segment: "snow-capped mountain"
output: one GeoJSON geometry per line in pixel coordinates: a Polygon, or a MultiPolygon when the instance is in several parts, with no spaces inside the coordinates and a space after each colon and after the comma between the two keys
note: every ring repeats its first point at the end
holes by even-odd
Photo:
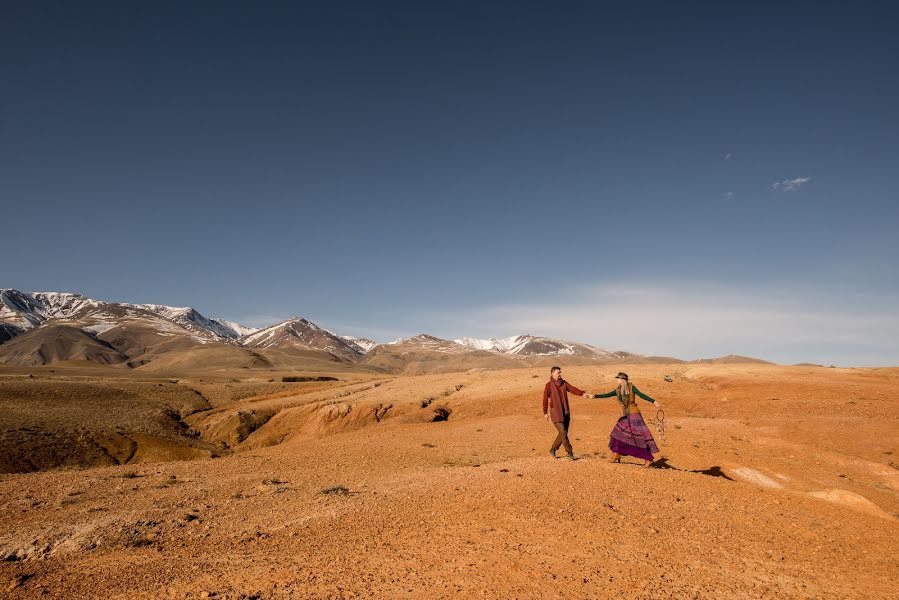
{"type": "Polygon", "coordinates": [[[252,348],[313,349],[322,350],[345,358],[356,359],[360,357],[362,353],[342,338],[323,328],[305,319],[295,317],[269,327],[261,329],[243,337],[238,340],[241,345],[252,348]]]}
{"type": "Polygon", "coordinates": [[[490,350],[503,353],[506,353],[517,344],[520,338],[528,336],[527,334],[506,338],[501,338],[481,339],[468,337],[452,340],[461,345],[472,349],[483,350],[490,350]]]}
{"type": "Polygon", "coordinates": [[[202,334],[210,334],[218,338],[229,339],[236,339],[242,336],[234,328],[218,320],[208,318],[191,307],[173,307],[155,304],[127,304],[123,306],[132,306],[150,311],[180,325],[189,331],[202,334]]]}
{"type": "Polygon", "coordinates": [[[216,318],[211,320],[216,322],[233,332],[233,336],[230,337],[238,338],[243,337],[256,332],[261,328],[246,326],[236,322],[222,319],[220,318],[216,318]]]}
{"type": "Polygon", "coordinates": [[[357,350],[361,354],[365,354],[367,353],[380,343],[367,338],[363,338],[351,336],[337,336],[345,341],[349,345],[357,350]]]}
{"type": "Polygon", "coordinates": [[[77,294],[52,292],[37,292],[28,294],[12,289],[1,289],[0,294],[0,321],[4,322],[24,330],[39,326],[43,322],[52,318],[71,318],[82,315],[94,310],[103,303],[89,299],[77,294]]]}
{"type": "Polygon", "coordinates": [[[507,338],[493,338],[489,339],[463,338],[453,341],[460,345],[471,349],[495,351],[504,354],[518,356],[575,356],[602,359],[615,358],[616,354],[607,350],[586,344],[537,336],[525,333],[507,338]]]}
{"type": "MultiPolygon", "coordinates": [[[[402,364],[414,364],[416,369],[432,369],[436,364],[465,368],[483,364],[493,369],[520,363],[519,359],[539,359],[556,356],[587,360],[615,361],[643,359],[639,355],[610,351],[587,344],[528,334],[488,339],[465,337],[453,341],[422,333],[383,344],[365,338],[338,335],[302,318],[293,318],[259,330],[231,321],[207,317],[191,307],[175,307],[158,304],[134,304],[97,301],[78,294],[57,292],[24,293],[13,289],[0,289],[0,345],[12,353],[6,342],[38,330],[44,332],[30,341],[15,344],[18,360],[28,362],[43,356],[65,356],[65,352],[55,352],[67,344],[81,348],[88,360],[127,361],[129,365],[143,365],[173,351],[178,352],[198,345],[277,350],[292,356],[292,360],[309,359],[317,352],[328,353],[315,359],[336,360],[393,369],[402,364]]],[[[0,363],[5,359],[0,349],[0,363]]]]}
{"type": "Polygon", "coordinates": [[[398,339],[387,345],[408,345],[425,349],[447,353],[456,353],[470,351],[487,351],[514,357],[569,356],[594,359],[610,359],[619,358],[621,354],[586,344],[532,335],[527,333],[505,338],[482,339],[467,337],[454,340],[447,340],[427,334],[419,334],[415,336],[398,339]]]}
{"type": "Polygon", "coordinates": [[[0,294],[0,339],[5,336],[12,337],[50,321],[63,322],[93,334],[99,334],[128,322],[138,322],[167,334],[188,333],[198,342],[234,340],[255,329],[206,317],[191,307],[173,307],[155,304],[136,304],[104,302],[88,298],[79,294],[58,292],[41,292],[25,293],[12,289],[1,289],[0,294]]]}

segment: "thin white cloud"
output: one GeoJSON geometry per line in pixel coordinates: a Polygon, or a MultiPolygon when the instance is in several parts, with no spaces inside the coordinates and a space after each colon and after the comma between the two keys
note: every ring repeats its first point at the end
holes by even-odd
{"type": "Polygon", "coordinates": [[[810,177],[798,177],[793,179],[789,179],[772,183],[772,189],[786,192],[795,191],[805,184],[812,180],[810,177]]]}
{"type": "Polygon", "coordinates": [[[722,195],[722,199],[726,201],[732,200],[734,198],[735,194],[731,191],[727,191],[722,195]]]}
{"type": "Polygon", "coordinates": [[[734,154],[730,152],[726,153],[725,153],[723,157],[724,160],[731,160],[735,158],[734,154]]]}

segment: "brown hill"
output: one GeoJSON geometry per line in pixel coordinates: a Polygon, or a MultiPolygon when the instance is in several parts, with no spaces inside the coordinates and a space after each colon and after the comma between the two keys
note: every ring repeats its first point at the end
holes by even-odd
{"type": "MultiPolygon", "coordinates": [[[[585,349],[563,354],[542,354],[541,352],[558,348],[539,341],[547,339],[528,336],[521,345],[533,344],[526,353],[512,354],[489,350],[475,349],[471,346],[425,334],[418,335],[388,344],[377,345],[360,360],[361,364],[391,373],[404,374],[448,373],[472,370],[582,365],[629,364],[675,364],[684,362],[670,357],[644,356],[622,351],[612,352],[581,345],[585,349]]],[[[570,350],[573,343],[560,341],[570,350]]]]}
{"type": "MultiPolygon", "coordinates": [[[[95,336],[101,340],[108,343],[123,354],[129,357],[129,365],[138,366],[152,361],[171,352],[183,351],[206,345],[188,332],[177,326],[167,323],[162,328],[157,321],[141,319],[127,319],[95,336]]],[[[222,345],[211,341],[211,345],[222,345]]]]}
{"type": "Polygon", "coordinates": [[[45,365],[63,361],[88,361],[103,364],[119,364],[127,362],[128,357],[106,342],[76,327],[64,325],[49,325],[30,330],[0,345],[0,363],[19,366],[28,366],[45,365]]]}
{"type": "Polygon", "coordinates": [[[477,369],[511,368],[523,364],[517,359],[494,352],[468,349],[451,342],[430,336],[417,336],[396,343],[379,345],[368,352],[361,360],[360,364],[392,373],[415,374],[456,372],[477,369]]]}
{"type": "Polygon", "coordinates": [[[181,373],[193,371],[217,371],[243,369],[325,371],[360,370],[360,367],[353,362],[323,351],[313,349],[291,348],[286,351],[278,349],[259,349],[223,344],[209,344],[168,352],[143,365],[139,369],[144,372],[161,373],[181,373]]]}
{"type": "Polygon", "coordinates": [[[716,358],[699,359],[687,362],[698,364],[761,364],[770,365],[774,363],[761,359],[732,354],[716,358]]]}

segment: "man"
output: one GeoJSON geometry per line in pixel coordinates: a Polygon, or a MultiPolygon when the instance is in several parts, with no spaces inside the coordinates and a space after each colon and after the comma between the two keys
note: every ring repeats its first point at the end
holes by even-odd
{"type": "Polygon", "coordinates": [[[580,390],[563,379],[560,367],[554,366],[551,370],[551,379],[545,386],[542,399],[542,405],[544,417],[552,422],[558,432],[550,451],[551,457],[556,458],[556,453],[560,446],[564,446],[568,459],[574,459],[573,450],[568,435],[568,431],[570,424],[570,408],[568,398],[568,392],[588,398],[592,396],[586,392],[580,390]]]}

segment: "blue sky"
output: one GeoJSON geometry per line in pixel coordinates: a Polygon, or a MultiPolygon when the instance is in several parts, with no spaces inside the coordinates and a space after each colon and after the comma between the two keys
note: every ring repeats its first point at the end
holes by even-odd
{"type": "Polygon", "coordinates": [[[0,287],[71,291],[107,300],[193,305],[204,313],[259,324],[298,314],[339,331],[383,340],[424,331],[445,337],[511,335],[522,331],[570,338],[610,348],[690,358],[740,352],[783,362],[807,361],[850,365],[899,364],[899,235],[899,116],[897,9],[889,3],[640,3],[636,6],[541,2],[94,3],[0,2],[0,190],[5,248],[0,287]]]}

